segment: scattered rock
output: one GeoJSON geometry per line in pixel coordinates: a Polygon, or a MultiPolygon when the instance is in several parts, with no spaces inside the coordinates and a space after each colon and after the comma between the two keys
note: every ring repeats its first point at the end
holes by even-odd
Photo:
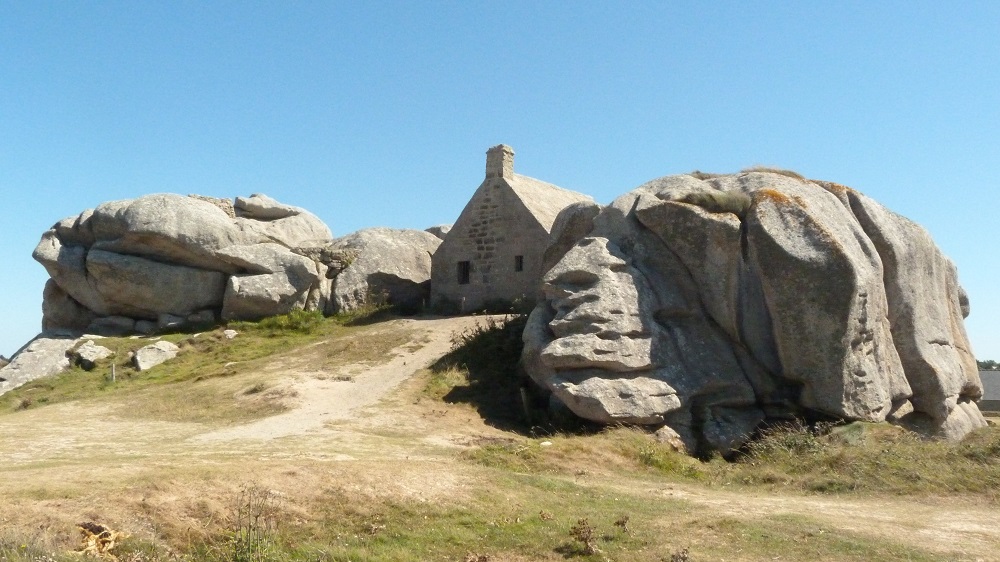
{"type": "Polygon", "coordinates": [[[678,433],[668,426],[664,426],[653,432],[653,438],[659,443],[667,445],[677,452],[687,454],[688,452],[683,440],[678,433]]]}
{"type": "Polygon", "coordinates": [[[143,347],[136,351],[133,360],[135,368],[139,371],[147,370],[173,358],[179,353],[179,346],[165,340],[161,340],[153,344],[143,347]]]}
{"type": "Polygon", "coordinates": [[[223,331],[223,334],[226,339],[234,339],[238,334],[237,330],[227,329],[223,331]]]}
{"type": "Polygon", "coordinates": [[[91,340],[88,340],[70,352],[70,357],[71,361],[86,371],[92,370],[96,366],[96,362],[114,355],[113,351],[105,347],[97,345],[91,340]]]}

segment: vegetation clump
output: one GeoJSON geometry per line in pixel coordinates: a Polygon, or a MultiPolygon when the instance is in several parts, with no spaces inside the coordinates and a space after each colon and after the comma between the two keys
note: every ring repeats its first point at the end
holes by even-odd
{"type": "Polygon", "coordinates": [[[734,463],[713,465],[713,479],[719,482],[769,486],[796,487],[808,492],[829,493],[885,493],[895,495],[922,494],[975,494],[993,501],[1000,501],[1000,432],[991,427],[978,430],[959,443],[924,439],[913,433],[892,425],[855,422],[847,425],[810,427],[797,423],[772,427],[750,442],[734,463]]]}
{"type": "Polygon", "coordinates": [[[795,179],[802,180],[806,180],[806,178],[800,174],[794,171],[785,169],[758,165],[759,166],[754,166],[741,170],[741,173],[768,173],[781,175],[795,179]]]}

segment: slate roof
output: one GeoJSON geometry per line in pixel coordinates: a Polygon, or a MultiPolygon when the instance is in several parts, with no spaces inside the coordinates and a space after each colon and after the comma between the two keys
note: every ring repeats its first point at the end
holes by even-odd
{"type": "Polygon", "coordinates": [[[980,371],[979,373],[984,389],[983,400],[1000,400],[1000,371],[980,371]]]}
{"type": "Polygon", "coordinates": [[[509,185],[525,206],[547,231],[551,231],[555,219],[559,212],[572,203],[585,201],[594,202],[593,198],[584,194],[565,189],[537,179],[514,173],[513,177],[507,176],[503,178],[509,185]]]}

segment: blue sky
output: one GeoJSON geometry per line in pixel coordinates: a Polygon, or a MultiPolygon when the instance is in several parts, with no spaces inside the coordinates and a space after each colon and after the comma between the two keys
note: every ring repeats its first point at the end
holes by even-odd
{"type": "Polygon", "coordinates": [[[161,191],[231,197],[259,192],[317,213],[338,236],[368,226],[423,228],[453,221],[482,178],[485,149],[502,142],[516,148],[516,171],[586,193],[603,203],[652,178],[695,170],[729,172],[758,164],[780,166],[854,187],[925,226],[957,265],[974,309],[966,323],[977,357],[1000,359],[1000,315],[996,172],[1000,148],[1000,2],[349,2],[54,2],[0,1],[0,190],[3,194],[0,353],[9,356],[39,330],[45,271],[29,257],[42,232],[58,220],[106,201],[161,191]]]}

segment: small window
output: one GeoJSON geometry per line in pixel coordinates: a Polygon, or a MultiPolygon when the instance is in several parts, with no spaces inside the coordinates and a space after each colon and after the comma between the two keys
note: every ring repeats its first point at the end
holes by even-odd
{"type": "Polygon", "coordinates": [[[516,272],[522,272],[524,268],[524,255],[519,255],[515,257],[514,268],[516,272]]]}
{"type": "Polygon", "coordinates": [[[459,261],[457,265],[458,283],[461,284],[469,284],[470,281],[471,265],[469,261],[459,261]]]}

